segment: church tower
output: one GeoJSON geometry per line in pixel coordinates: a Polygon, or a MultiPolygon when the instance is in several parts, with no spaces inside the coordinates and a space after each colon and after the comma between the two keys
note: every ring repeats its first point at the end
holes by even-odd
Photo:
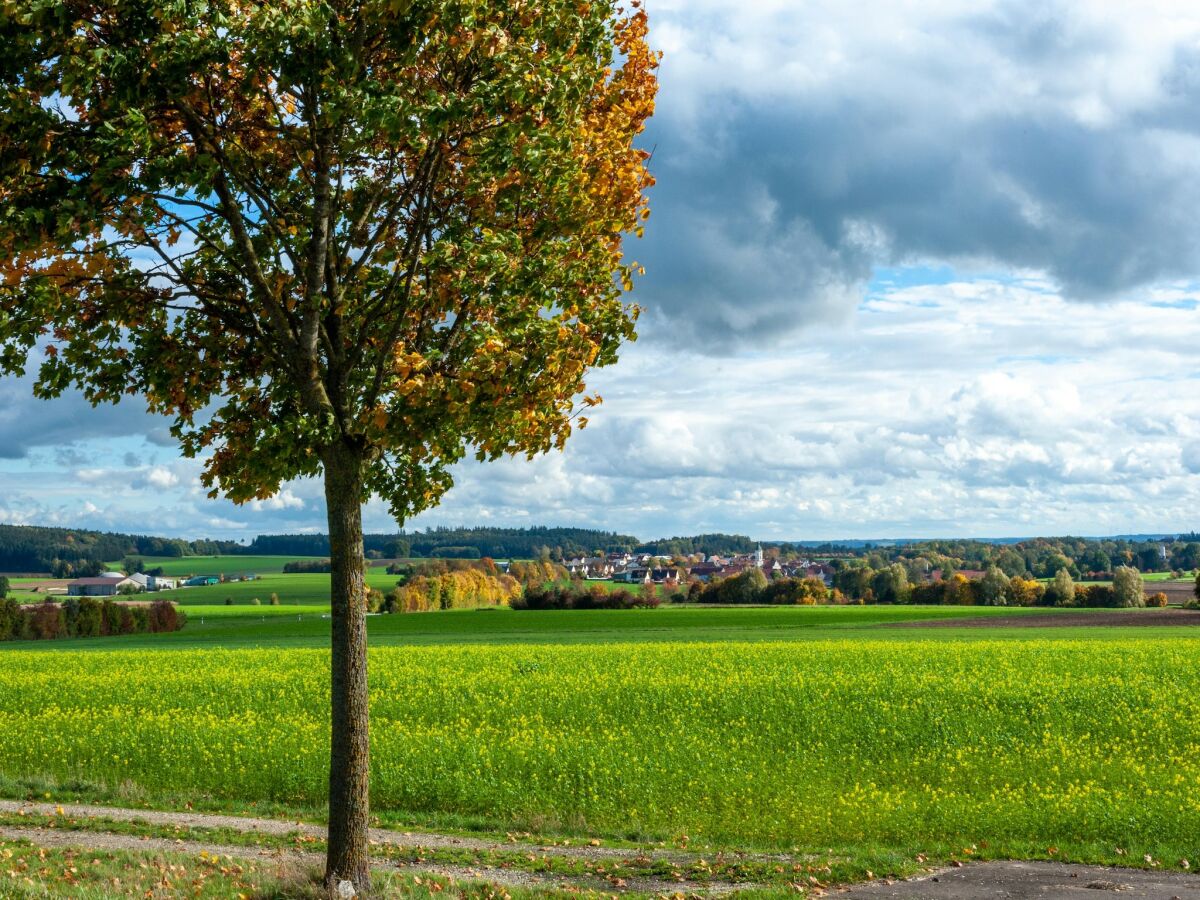
{"type": "Polygon", "coordinates": [[[764,565],[764,554],[760,543],[757,547],[755,554],[755,563],[757,567],[761,569],[764,565]]]}

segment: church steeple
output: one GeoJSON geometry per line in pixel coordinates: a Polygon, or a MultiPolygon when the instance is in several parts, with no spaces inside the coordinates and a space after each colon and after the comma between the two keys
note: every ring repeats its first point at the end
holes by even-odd
{"type": "Polygon", "coordinates": [[[755,554],[755,563],[758,568],[762,568],[764,564],[764,554],[760,543],[757,547],[755,554]]]}

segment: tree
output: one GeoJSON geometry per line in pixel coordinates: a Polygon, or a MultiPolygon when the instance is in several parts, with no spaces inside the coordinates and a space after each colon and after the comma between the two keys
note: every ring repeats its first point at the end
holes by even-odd
{"type": "Polygon", "coordinates": [[[1164,566],[1160,549],[1155,546],[1151,546],[1140,549],[1136,556],[1136,565],[1139,570],[1146,572],[1152,572],[1157,571],[1164,566]]]}
{"type": "Polygon", "coordinates": [[[871,580],[871,588],[875,595],[876,601],[882,603],[902,603],[908,600],[910,589],[907,572],[904,566],[899,563],[894,563],[875,573],[871,580]]]}
{"type": "Polygon", "coordinates": [[[1058,606],[1068,606],[1075,604],[1075,585],[1070,573],[1064,568],[1059,568],[1046,592],[1047,601],[1058,606]]]}
{"type": "Polygon", "coordinates": [[[367,665],[361,503],[372,494],[385,498],[398,522],[435,504],[451,483],[450,467],[470,451],[483,460],[561,447],[597,397],[583,396],[587,370],[614,362],[621,342],[633,337],[636,310],[622,299],[639,268],[623,256],[623,236],[643,228],[648,153],[633,146],[653,108],[657,57],[646,45],[646,17],[635,1],[626,13],[613,0],[499,4],[473,0],[300,0],[271,3],[64,0],[54,4],[22,4],[0,24],[0,371],[16,374],[37,366],[36,394],[51,397],[75,387],[94,404],[140,393],[153,413],[168,415],[185,455],[202,458],[209,494],[241,502],[272,496],[290,478],[323,477],[332,559],[330,812],[326,884],[368,890],[368,756],[367,665]]]}
{"type": "Polygon", "coordinates": [[[1011,578],[1025,575],[1027,570],[1024,558],[1012,548],[1005,548],[997,555],[996,564],[1000,571],[1011,578]]]}
{"type": "Polygon", "coordinates": [[[123,561],[122,566],[122,571],[127,575],[131,575],[144,572],[145,568],[144,560],[140,557],[126,556],[123,561]]]}
{"type": "Polygon", "coordinates": [[[993,565],[988,568],[980,582],[978,588],[980,602],[984,605],[995,606],[1006,606],[1009,602],[1009,589],[1010,579],[997,566],[993,565]]]}
{"type": "Polygon", "coordinates": [[[10,583],[8,577],[0,574],[0,600],[6,599],[10,587],[10,583]]]}
{"type": "Polygon", "coordinates": [[[1115,605],[1119,607],[1145,607],[1145,600],[1143,580],[1139,570],[1122,565],[1115,570],[1112,587],[1115,605]]]}
{"type": "Polygon", "coordinates": [[[1009,605],[1027,607],[1038,605],[1044,596],[1045,590],[1040,582],[1034,579],[1021,577],[1013,577],[1010,581],[1008,587],[1008,595],[1009,605]]]}

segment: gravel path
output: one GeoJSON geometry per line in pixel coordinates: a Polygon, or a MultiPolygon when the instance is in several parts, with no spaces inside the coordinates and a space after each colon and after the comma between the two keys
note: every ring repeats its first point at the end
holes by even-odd
{"type": "MultiPolygon", "coordinates": [[[[203,828],[224,828],[246,833],[258,833],[278,836],[296,833],[324,839],[327,830],[324,826],[273,819],[191,812],[177,812],[77,804],[36,803],[0,800],[0,812],[13,813],[23,811],[34,814],[56,815],[60,809],[67,818],[103,818],[126,822],[141,821],[158,825],[203,828]]],[[[552,845],[511,841],[505,842],[429,832],[370,829],[370,839],[379,843],[390,843],[408,847],[523,852],[549,852],[562,856],[585,859],[623,858],[642,853],[652,858],[686,862],[696,859],[695,854],[645,851],[584,845],[552,845]]]]}
{"type": "MultiPolygon", "coordinates": [[[[73,847],[116,850],[218,854],[242,859],[266,859],[322,866],[324,854],[289,848],[232,846],[206,842],[108,833],[101,830],[29,827],[0,827],[1,839],[22,840],[44,847],[73,847]]],[[[616,885],[597,876],[544,875],[514,868],[453,866],[442,864],[379,862],[374,868],[451,876],[460,880],[486,881],[516,887],[546,887],[589,888],[607,893],[633,891],[663,894],[676,892],[718,894],[746,887],[727,883],[707,885],[684,880],[673,881],[633,876],[616,885]]],[[[321,826],[270,819],[195,813],[182,813],[75,804],[25,803],[0,799],[0,812],[57,815],[78,821],[95,818],[170,826],[223,829],[279,836],[297,833],[324,839],[326,830],[321,826]]],[[[643,851],[586,846],[557,846],[511,842],[502,843],[442,834],[371,829],[371,841],[410,848],[484,850],[531,853],[577,859],[601,860],[634,857],[686,861],[697,857],[678,854],[655,854],[643,851]]]]}

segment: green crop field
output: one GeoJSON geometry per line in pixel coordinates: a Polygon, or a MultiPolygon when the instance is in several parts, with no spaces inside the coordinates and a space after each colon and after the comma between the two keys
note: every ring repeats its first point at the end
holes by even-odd
{"type": "MultiPolygon", "coordinates": [[[[994,847],[1072,846],[1077,854],[1104,857],[1118,847],[1195,857],[1200,819],[1199,633],[1189,628],[891,628],[922,618],[1024,615],[1024,611],[948,607],[815,607],[553,612],[494,610],[379,616],[370,619],[374,808],[384,821],[426,823],[452,820],[494,829],[556,829],[614,837],[669,838],[683,834],[722,845],[818,848],[857,846],[913,848],[985,842],[994,847]]],[[[321,804],[326,779],[327,605],[192,607],[188,627],[178,634],[0,646],[0,785],[134,786],[142,798],[313,809],[321,804]]]]}
{"type": "MultiPolygon", "coordinates": [[[[1115,643],[1055,639],[930,641],[857,635],[805,641],[379,648],[371,656],[375,808],[411,814],[454,813],[512,827],[545,822],[604,833],[667,836],[682,832],[714,841],[771,846],[824,846],[852,841],[909,844],[916,840],[1155,841],[1174,847],[1192,840],[1200,823],[1200,715],[1190,701],[1200,689],[1196,639],[1121,638],[1115,643]]],[[[8,778],[34,774],[118,784],[130,780],[151,793],[195,792],[220,798],[319,804],[325,779],[326,654],[317,650],[163,650],[8,654],[0,674],[0,769],[8,778]]]]}

